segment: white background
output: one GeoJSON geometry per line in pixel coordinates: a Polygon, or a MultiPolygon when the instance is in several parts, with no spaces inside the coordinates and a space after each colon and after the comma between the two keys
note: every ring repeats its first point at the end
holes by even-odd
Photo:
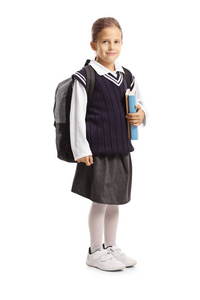
{"type": "Polygon", "coordinates": [[[159,299],[200,299],[199,283],[200,261],[199,230],[200,226],[199,213],[199,117],[199,75],[200,61],[199,30],[200,26],[198,1],[177,1],[139,0],[114,2],[102,0],[98,2],[88,0],[82,1],[24,1],[3,1],[0,8],[1,44],[1,115],[0,119],[1,157],[0,258],[1,285],[0,294],[2,300],[13,299],[89,299],[159,299]],[[55,145],[55,133],[53,125],[53,114],[54,94],[57,84],[81,68],[87,58],[93,58],[94,54],[89,46],[91,25],[98,17],[114,16],[121,24],[124,34],[124,43],[122,53],[119,60],[122,65],[130,69],[137,79],[149,114],[148,127],[139,130],[140,140],[134,143],[135,151],[132,155],[133,167],[133,178],[132,201],[128,204],[120,207],[120,218],[117,242],[123,250],[138,261],[137,267],[120,272],[110,273],[87,267],[85,263],[89,241],[89,236],[87,220],[91,201],[70,192],[76,164],[68,164],[57,159],[55,145]]]}

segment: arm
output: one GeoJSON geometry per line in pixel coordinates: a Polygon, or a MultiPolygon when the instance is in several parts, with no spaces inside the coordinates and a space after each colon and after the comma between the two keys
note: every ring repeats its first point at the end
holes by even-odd
{"type": "Polygon", "coordinates": [[[145,108],[144,104],[139,87],[137,83],[136,81],[135,84],[133,91],[134,89],[136,93],[136,100],[137,106],[136,104],[137,112],[133,114],[133,113],[128,114],[126,117],[131,123],[132,125],[137,126],[142,125],[140,126],[145,126],[146,124],[147,119],[148,115],[147,109],[145,108]]]}
{"type": "Polygon", "coordinates": [[[86,136],[86,125],[85,120],[87,104],[87,94],[85,89],[81,84],[81,83],[76,80],[75,79],[74,83],[71,102],[70,117],[70,138],[72,151],[75,159],[79,162],[84,161],[87,165],[91,165],[92,161],[92,153],[88,142],[86,136]]]}

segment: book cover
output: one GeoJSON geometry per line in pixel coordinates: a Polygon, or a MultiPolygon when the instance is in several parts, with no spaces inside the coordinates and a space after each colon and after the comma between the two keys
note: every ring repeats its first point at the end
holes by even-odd
{"type": "MultiPolygon", "coordinates": [[[[126,113],[136,113],[137,111],[135,106],[136,104],[136,95],[135,91],[133,91],[127,90],[126,95],[126,113]]],[[[138,140],[138,127],[135,126],[130,124],[128,120],[127,119],[128,134],[129,138],[133,140],[138,140]]]]}
{"type": "MultiPolygon", "coordinates": [[[[130,113],[129,112],[129,97],[130,89],[127,89],[125,96],[126,106],[126,114],[130,113]]],[[[128,119],[127,118],[127,123],[128,135],[129,139],[131,139],[131,135],[130,126],[128,119]]]]}

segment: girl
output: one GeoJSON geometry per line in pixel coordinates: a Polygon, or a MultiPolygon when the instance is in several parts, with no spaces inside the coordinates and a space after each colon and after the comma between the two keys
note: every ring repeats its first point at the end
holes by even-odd
{"type": "MultiPolygon", "coordinates": [[[[119,23],[114,18],[100,18],[92,25],[92,36],[91,47],[96,53],[95,61],[90,61],[90,64],[95,71],[95,84],[93,94],[90,103],[87,108],[86,79],[86,74],[84,68],[73,75],[74,80],[70,116],[70,131],[71,145],[75,160],[78,162],[72,188],[73,192],[90,199],[92,203],[89,215],[90,245],[86,263],[90,266],[109,271],[120,270],[126,267],[135,266],[136,260],[130,258],[124,254],[116,244],[116,237],[120,204],[129,203],[131,195],[132,165],[130,154],[134,149],[128,137],[127,130],[127,118],[132,125],[137,126],[141,124],[145,125],[146,121],[146,113],[137,84],[135,84],[137,99],[137,113],[125,115],[125,92],[127,88],[123,69],[116,61],[120,54],[122,43],[122,30],[119,23]],[[104,244],[102,245],[103,230],[104,232],[104,244]]],[[[130,88],[133,89],[133,81],[130,88]]]]}

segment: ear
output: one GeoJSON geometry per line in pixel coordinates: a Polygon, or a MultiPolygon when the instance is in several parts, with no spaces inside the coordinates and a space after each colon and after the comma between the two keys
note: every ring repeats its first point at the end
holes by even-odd
{"type": "Polygon", "coordinates": [[[92,47],[92,50],[96,51],[96,43],[92,41],[90,43],[91,49],[92,47]]]}

